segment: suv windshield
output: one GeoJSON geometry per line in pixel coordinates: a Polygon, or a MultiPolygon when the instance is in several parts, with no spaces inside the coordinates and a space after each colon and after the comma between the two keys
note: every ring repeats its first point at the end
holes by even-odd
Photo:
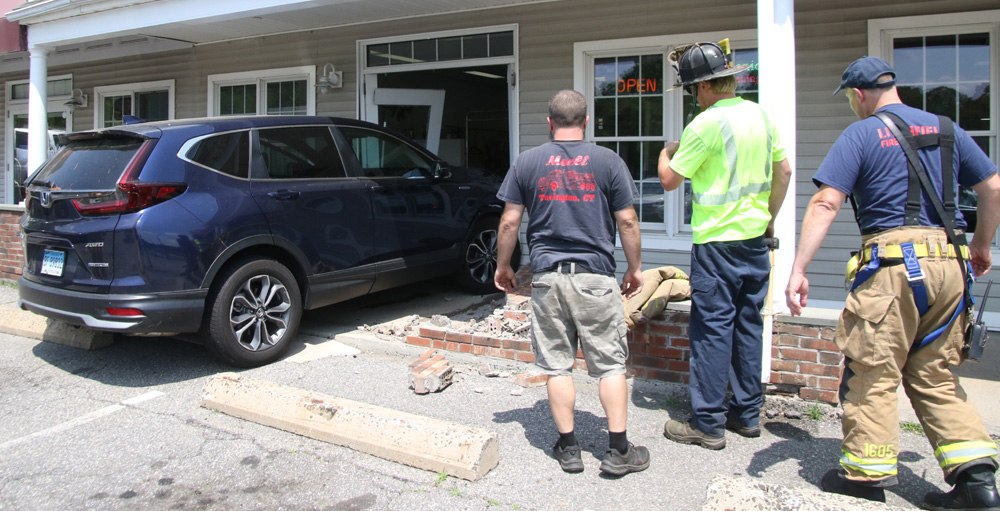
{"type": "Polygon", "coordinates": [[[94,139],[72,140],[43,167],[32,180],[32,184],[43,184],[52,189],[69,190],[113,190],[125,169],[143,143],[143,139],[128,137],[103,137],[94,139]]]}

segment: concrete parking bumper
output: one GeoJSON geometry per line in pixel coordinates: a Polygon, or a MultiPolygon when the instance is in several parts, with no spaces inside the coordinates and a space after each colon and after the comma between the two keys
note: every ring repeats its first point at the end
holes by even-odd
{"type": "Polygon", "coordinates": [[[114,337],[111,333],[97,331],[46,318],[30,312],[9,306],[0,306],[0,332],[88,350],[103,348],[113,343],[114,337]]]}
{"type": "Polygon", "coordinates": [[[392,461],[472,481],[479,479],[499,464],[499,441],[496,433],[399,411],[285,386],[232,373],[223,373],[210,378],[203,389],[202,406],[234,416],[315,439],[347,447],[392,461]]]}

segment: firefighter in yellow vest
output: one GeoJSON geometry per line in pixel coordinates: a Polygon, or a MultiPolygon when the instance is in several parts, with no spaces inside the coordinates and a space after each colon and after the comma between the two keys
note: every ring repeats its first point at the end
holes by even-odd
{"type": "Polygon", "coordinates": [[[725,429],[746,437],[760,436],[759,413],[764,400],[761,380],[763,319],[761,311],[767,290],[771,259],[764,238],[784,198],[792,172],[776,129],[760,106],[736,96],[736,75],[748,66],[734,66],[721,46],[707,41],[674,52],[671,56],[677,67],[681,86],[696,97],[702,111],[685,129],[679,142],[670,142],[661,153],[658,165],[659,180],[666,190],[675,190],[687,178],[691,179],[693,247],[691,256],[690,369],[689,387],[693,414],[689,422],[667,420],[663,434],[669,439],[715,450],[725,448],[725,429]],[[726,401],[727,385],[733,388],[733,396],[726,401]]]}
{"type": "Polygon", "coordinates": [[[984,428],[976,408],[967,398],[951,368],[960,364],[963,334],[969,320],[964,313],[964,279],[957,253],[970,262],[975,276],[986,274],[992,265],[991,243],[1000,222],[1000,179],[995,166],[967,133],[951,121],[902,104],[895,87],[895,73],[888,63],[875,57],[863,57],[848,67],[836,92],[844,88],[851,108],[861,120],[848,127],[835,143],[812,179],[820,188],[807,207],[785,299],[793,315],[800,314],[807,301],[809,287],[805,272],[846,198],[851,195],[863,241],[859,266],[837,328],[835,342],[846,358],[839,393],[844,412],[841,466],[828,472],[820,483],[825,491],[885,502],[884,488],[896,484],[899,429],[896,388],[903,385],[952,491],[927,494],[923,506],[930,509],[1000,509],[995,480],[997,447],[984,428]],[[967,250],[959,237],[952,245],[942,225],[953,217],[959,229],[966,227],[960,211],[952,206],[959,183],[978,193],[978,226],[967,250]],[[944,221],[927,194],[922,195],[918,173],[910,170],[901,143],[910,144],[943,204],[944,221]],[[896,139],[885,120],[894,123],[903,140],[896,139]]]}

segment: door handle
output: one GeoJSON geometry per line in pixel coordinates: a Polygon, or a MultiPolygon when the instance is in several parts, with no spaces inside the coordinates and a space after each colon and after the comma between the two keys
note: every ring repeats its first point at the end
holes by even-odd
{"type": "Polygon", "coordinates": [[[270,198],[281,201],[298,199],[300,196],[300,192],[296,191],[288,190],[277,190],[279,191],[270,192],[267,194],[270,198]]]}

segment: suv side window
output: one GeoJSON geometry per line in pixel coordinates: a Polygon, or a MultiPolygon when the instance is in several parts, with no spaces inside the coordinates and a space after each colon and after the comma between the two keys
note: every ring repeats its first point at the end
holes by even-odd
{"type": "Polygon", "coordinates": [[[295,179],[340,178],[346,177],[344,167],[329,127],[325,126],[300,126],[298,127],[263,129],[258,130],[260,151],[267,173],[269,179],[295,179]]]}
{"type": "Polygon", "coordinates": [[[425,158],[411,146],[400,140],[386,134],[363,128],[348,126],[340,126],[339,129],[350,144],[366,177],[399,177],[412,178],[433,176],[434,164],[425,158]]]}
{"type": "Polygon", "coordinates": [[[249,131],[239,131],[207,137],[197,142],[185,155],[188,159],[196,163],[219,172],[244,179],[248,177],[249,145],[249,131]]]}

